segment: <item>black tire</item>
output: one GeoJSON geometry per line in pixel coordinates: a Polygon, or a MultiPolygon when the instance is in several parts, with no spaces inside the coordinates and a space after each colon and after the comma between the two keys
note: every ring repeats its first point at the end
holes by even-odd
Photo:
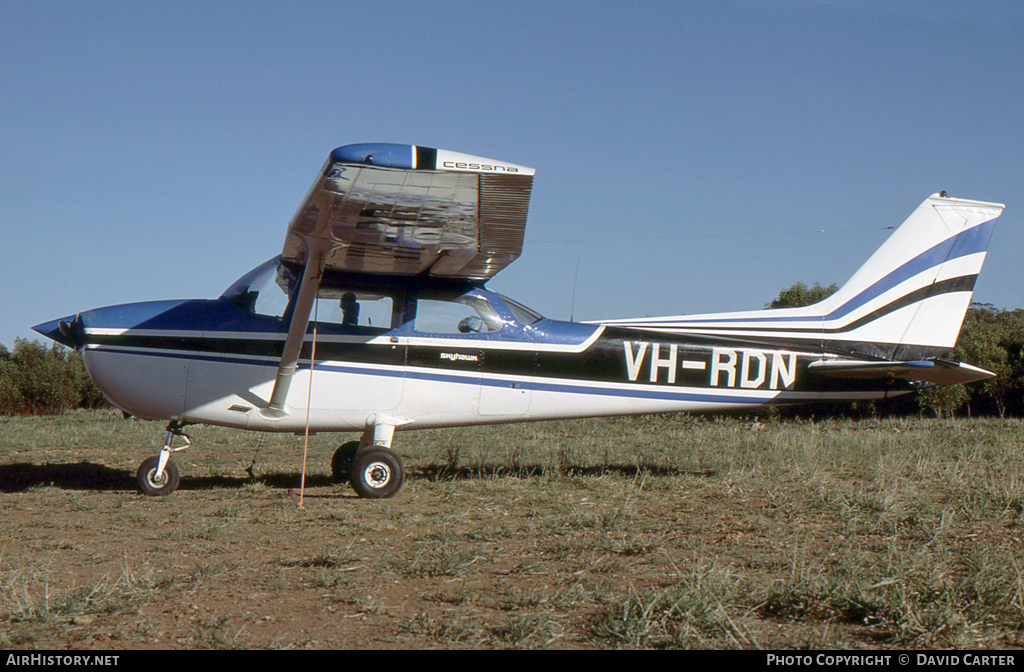
{"type": "Polygon", "coordinates": [[[351,441],[342,444],[336,451],[333,456],[331,465],[332,475],[338,483],[344,483],[348,482],[360,443],[359,441],[351,441]]]}
{"type": "Polygon", "coordinates": [[[154,479],[159,463],[159,456],[153,456],[143,461],[137,472],[137,481],[142,493],[149,496],[168,496],[178,488],[180,478],[178,469],[173,461],[168,460],[160,481],[154,479]]]}
{"type": "Polygon", "coordinates": [[[394,496],[401,488],[404,478],[404,467],[398,455],[386,448],[377,447],[368,449],[358,455],[353,465],[350,478],[352,487],[360,497],[373,499],[388,498],[394,496]]]}

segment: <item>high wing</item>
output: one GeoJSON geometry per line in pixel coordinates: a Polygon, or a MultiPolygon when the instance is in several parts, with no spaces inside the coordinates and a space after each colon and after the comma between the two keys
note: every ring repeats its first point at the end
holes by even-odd
{"type": "Polygon", "coordinates": [[[523,166],[424,147],[392,144],[360,144],[336,148],[289,225],[282,256],[283,262],[304,265],[308,258],[322,253],[325,270],[394,275],[416,275],[487,280],[516,259],[521,253],[534,170],[523,166]]]}
{"type": "Polygon", "coordinates": [[[522,166],[433,148],[384,143],[347,145],[334,150],[289,226],[281,258],[283,263],[303,267],[302,275],[272,395],[262,415],[269,419],[286,417],[285,402],[306,333],[310,312],[325,271],[378,275],[382,277],[411,276],[486,281],[521,255],[534,169],[522,166]]]}

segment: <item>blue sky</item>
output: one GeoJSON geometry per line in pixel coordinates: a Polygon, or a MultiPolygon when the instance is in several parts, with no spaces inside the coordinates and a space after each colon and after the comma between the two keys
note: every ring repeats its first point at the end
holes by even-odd
{"type": "Polygon", "coordinates": [[[0,231],[4,254],[0,274],[0,343],[10,346],[36,323],[98,306],[151,299],[215,297],[237,277],[281,250],[285,227],[333,147],[360,142],[414,143],[514,162],[538,169],[523,256],[489,284],[552,317],[578,320],[760,308],[793,282],[842,283],[926,196],[945,188],[951,195],[1006,203],[974,298],[1006,308],[1024,307],[1020,268],[1024,255],[1024,67],[1024,5],[1014,2],[589,2],[62,2],[0,0],[0,231]]]}

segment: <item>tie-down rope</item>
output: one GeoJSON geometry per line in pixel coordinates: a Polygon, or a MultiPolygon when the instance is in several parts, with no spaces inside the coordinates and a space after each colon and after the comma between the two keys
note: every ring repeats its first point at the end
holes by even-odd
{"type": "MultiPolygon", "coordinates": [[[[308,445],[310,425],[310,413],[312,397],[312,385],[317,337],[318,311],[319,302],[318,297],[314,299],[313,322],[313,335],[311,349],[309,380],[307,394],[307,408],[306,412],[304,444],[302,467],[300,486],[300,498],[298,504],[298,508],[304,510],[304,490],[308,450],[308,445]]],[[[317,294],[319,294],[319,284],[320,280],[318,276],[317,285],[317,294]]]]}

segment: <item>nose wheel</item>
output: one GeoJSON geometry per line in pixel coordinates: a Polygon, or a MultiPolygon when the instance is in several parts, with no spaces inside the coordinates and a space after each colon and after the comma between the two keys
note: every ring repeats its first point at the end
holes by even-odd
{"type": "Polygon", "coordinates": [[[137,482],[143,494],[150,496],[165,496],[174,492],[178,486],[180,478],[178,469],[173,461],[168,460],[161,471],[159,467],[160,456],[152,456],[142,462],[137,472],[137,482]]]}
{"type": "Polygon", "coordinates": [[[148,458],[142,462],[136,474],[137,482],[142,493],[149,496],[164,496],[169,495],[177,489],[180,479],[178,468],[170,458],[171,453],[184,450],[191,445],[190,438],[182,431],[183,423],[173,421],[168,424],[165,444],[158,455],[148,458]],[[184,445],[173,447],[174,437],[181,437],[184,441],[184,445]]]}

